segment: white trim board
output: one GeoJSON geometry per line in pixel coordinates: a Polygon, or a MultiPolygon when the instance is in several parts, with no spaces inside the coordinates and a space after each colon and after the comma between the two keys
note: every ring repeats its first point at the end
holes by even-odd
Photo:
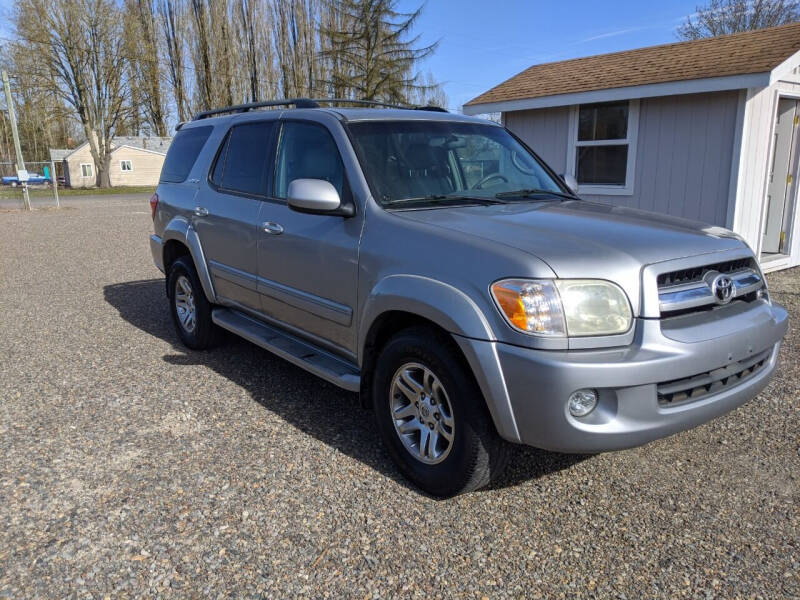
{"type": "Polygon", "coordinates": [[[769,85],[771,85],[782,79],[787,75],[791,76],[792,71],[800,65],[800,51],[799,51],[789,57],[777,66],[771,70],[769,85]]]}
{"type": "Polygon", "coordinates": [[[505,112],[610,101],[709,92],[764,87],[770,84],[771,71],[762,73],[649,84],[554,95],[523,99],[468,105],[463,106],[463,113],[468,116],[495,112],[505,112]]]}
{"type": "Polygon", "coordinates": [[[730,229],[734,229],[736,217],[737,198],[739,197],[739,192],[741,185],[741,177],[740,168],[742,163],[745,131],[745,123],[747,122],[748,90],[740,90],[737,102],[737,111],[735,119],[735,125],[728,193],[728,202],[726,214],[726,227],[730,229]]]}

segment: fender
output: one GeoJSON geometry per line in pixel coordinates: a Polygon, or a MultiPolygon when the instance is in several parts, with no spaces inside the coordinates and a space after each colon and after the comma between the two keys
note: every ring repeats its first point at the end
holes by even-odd
{"type": "Polygon", "coordinates": [[[209,302],[213,304],[217,302],[213,285],[199,237],[189,221],[183,216],[176,216],[167,224],[162,237],[164,243],[170,240],[176,240],[182,243],[188,247],[205,294],[209,302]]]}
{"type": "Polygon", "coordinates": [[[509,396],[504,384],[501,366],[495,351],[495,336],[487,319],[475,301],[458,288],[440,281],[417,275],[393,275],[385,278],[376,285],[366,300],[360,322],[358,352],[359,364],[364,365],[364,349],[369,328],[381,314],[391,311],[401,311],[415,314],[434,322],[450,333],[463,352],[483,394],[497,431],[504,438],[510,441],[519,442],[519,436],[509,396]]]}
{"type": "Polygon", "coordinates": [[[402,311],[416,314],[434,322],[449,332],[460,336],[485,340],[493,340],[494,336],[489,323],[479,307],[467,294],[452,285],[423,276],[406,274],[386,276],[374,287],[366,300],[362,311],[359,330],[359,360],[363,359],[362,353],[370,326],[380,314],[391,311],[402,311]]]}

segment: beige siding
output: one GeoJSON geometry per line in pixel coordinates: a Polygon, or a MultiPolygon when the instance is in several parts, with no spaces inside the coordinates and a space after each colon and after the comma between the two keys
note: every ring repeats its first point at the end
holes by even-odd
{"type": "Polygon", "coordinates": [[[67,167],[66,180],[67,185],[71,187],[94,187],[96,184],[96,169],[92,158],[90,149],[88,144],[85,144],[67,157],[64,161],[67,167]],[[92,164],[92,177],[82,177],[81,163],[87,163],[92,164]]]}
{"type": "MultiPolygon", "coordinates": [[[[165,155],[128,146],[121,146],[112,151],[110,167],[110,180],[112,187],[123,186],[153,186],[157,185],[165,155]],[[120,162],[124,160],[130,160],[132,167],[132,171],[122,171],[120,162]]],[[[95,187],[97,170],[92,158],[89,145],[85,144],[67,157],[64,161],[66,168],[65,176],[67,186],[78,188],[95,187]],[[83,177],[81,166],[84,163],[92,164],[92,177],[83,177]]]]}
{"type": "Polygon", "coordinates": [[[113,151],[110,167],[110,178],[112,186],[153,186],[157,185],[165,155],[125,146],[123,146],[113,151]],[[132,171],[122,171],[121,162],[126,160],[131,162],[132,171]]]}

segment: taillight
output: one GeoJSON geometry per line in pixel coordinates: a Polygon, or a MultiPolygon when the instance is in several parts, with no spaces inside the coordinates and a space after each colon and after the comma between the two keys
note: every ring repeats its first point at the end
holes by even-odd
{"type": "Polygon", "coordinates": [[[159,200],[158,194],[154,193],[149,200],[151,208],[152,218],[154,221],[155,217],[157,208],[159,200]]]}

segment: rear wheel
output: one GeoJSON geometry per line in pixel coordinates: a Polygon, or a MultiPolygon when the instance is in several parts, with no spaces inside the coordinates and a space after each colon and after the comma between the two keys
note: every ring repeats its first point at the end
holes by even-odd
{"type": "Polygon", "coordinates": [[[183,343],[191,349],[200,350],[212,347],[220,340],[220,331],[212,321],[211,313],[213,307],[206,297],[192,261],[189,257],[184,256],[176,260],[170,267],[168,278],[171,314],[178,335],[183,343]]]}
{"type": "Polygon", "coordinates": [[[385,345],[379,357],[373,382],[372,397],[378,427],[390,454],[404,474],[418,486],[432,495],[446,497],[477,489],[487,484],[501,472],[507,460],[508,446],[496,433],[481,392],[449,337],[430,328],[416,327],[398,333],[385,345]]]}

